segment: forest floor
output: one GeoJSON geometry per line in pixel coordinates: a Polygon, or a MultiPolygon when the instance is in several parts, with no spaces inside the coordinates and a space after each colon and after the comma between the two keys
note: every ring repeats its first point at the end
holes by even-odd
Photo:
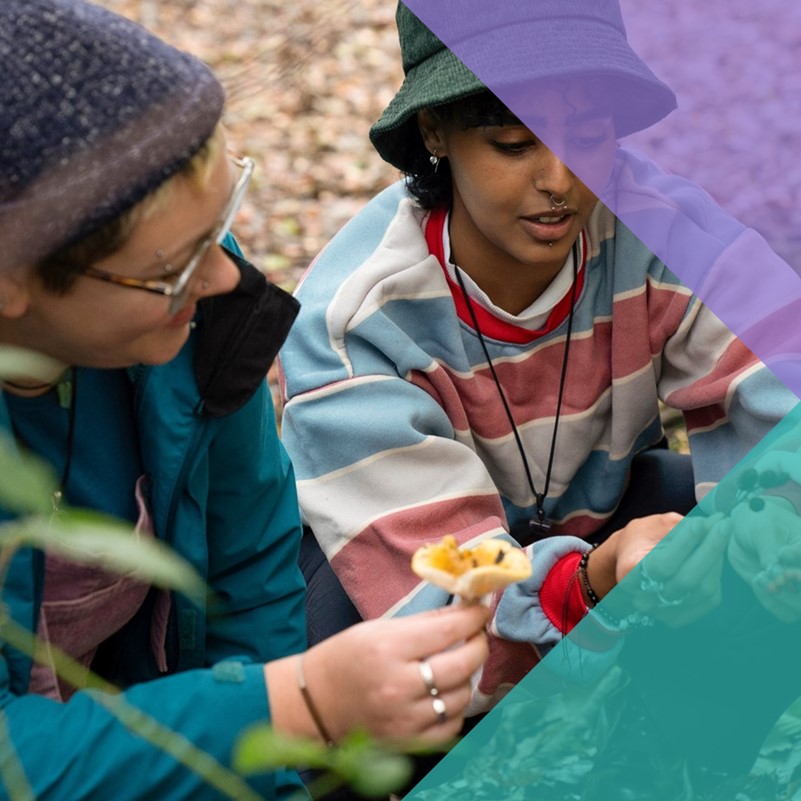
{"type": "Polygon", "coordinates": [[[274,281],[290,290],[319,250],[370,197],[399,177],[398,172],[382,161],[369,142],[368,128],[377,119],[403,79],[392,0],[103,0],[103,5],[138,21],[179,48],[196,54],[210,64],[227,89],[226,126],[232,148],[255,159],[257,168],[244,206],[236,222],[236,234],[249,258],[274,281]]]}

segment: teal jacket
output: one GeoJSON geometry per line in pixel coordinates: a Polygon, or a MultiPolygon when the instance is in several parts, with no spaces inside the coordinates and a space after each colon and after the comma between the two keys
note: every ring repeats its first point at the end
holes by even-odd
{"type": "MultiPolygon", "coordinates": [[[[156,532],[203,575],[223,608],[200,610],[179,596],[174,597],[168,635],[169,675],[160,678],[149,644],[149,601],[114,639],[108,677],[127,688],[122,699],[227,767],[238,735],[250,725],[269,720],[270,713],[262,663],[305,649],[304,583],[297,567],[300,528],[293,470],[278,438],[270,395],[264,376],[297,311],[296,300],[266,282],[255,269],[239,258],[243,279],[235,293],[201,303],[199,325],[182,352],[167,365],[132,369],[135,416],[156,532]]],[[[210,801],[225,797],[163,751],[128,732],[89,690],[76,693],[66,705],[26,693],[31,660],[4,644],[0,657],[0,782],[22,770],[34,798],[50,801],[210,801]]],[[[43,554],[24,549],[13,559],[3,589],[3,601],[16,622],[35,631],[42,590],[43,554]]],[[[247,780],[264,799],[286,798],[301,784],[295,772],[281,771],[247,780]]],[[[0,393],[0,430],[9,431],[8,413],[0,393]]],[[[0,798],[11,797],[7,788],[0,786],[0,798]]]]}

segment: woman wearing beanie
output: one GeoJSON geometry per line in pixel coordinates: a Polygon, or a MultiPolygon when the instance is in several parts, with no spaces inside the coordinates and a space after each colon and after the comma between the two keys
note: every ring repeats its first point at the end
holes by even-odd
{"type": "MultiPolygon", "coordinates": [[[[224,100],[221,86],[204,64],[164,44],[136,25],[83,0],[5,0],[0,6],[0,95],[0,344],[36,350],[55,361],[50,375],[4,375],[0,397],[0,431],[13,448],[32,451],[49,463],[61,483],[55,502],[85,507],[131,521],[141,535],[164,539],[205,578],[218,604],[212,612],[125,576],[113,575],[32,550],[19,550],[3,578],[3,605],[16,622],[38,634],[41,652],[35,660],[3,643],[0,685],[8,771],[18,791],[3,786],[0,796],[38,798],[197,801],[222,797],[201,776],[119,722],[95,692],[67,684],[57,675],[50,648],[57,648],[122,689],[126,703],[227,767],[236,738],[248,725],[270,719],[277,731],[336,741],[353,729],[443,742],[459,730],[470,693],[469,677],[486,656],[485,610],[476,608],[359,626],[305,653],[304,584],[297,565],[300,531],[293,471],[278,440],[265,375],[297,312],[297,301],[272,285],[243,259],[227,232],[252,173],[253,161],[228,154],[219,124],[224,100]],[[434,705],[419,664],[427,657],[440,693],[434,705]]],[[[301,786],[296,773],[278,770],[249,780],[260,798],[286,799],[301,786]]]]}
{"type": "MultiPolygon", "coordinates": [[[[448,605],[448,593],[418,581],[407,566],[418,544],[451,534],[462,544],[499,536],[525,547],[533,566],[532,577],[494,597],[489,656],[478,679],[470,712],[486,710],[537,663],[693,505],[707,491],[797,402],[734,336],[599,201],[587,185],[604,186],[617,159],[618,137],[653,124],[674,108],[674,96],[630,49],[616,1],[505,4],[503,24],[515,26],[517,47],[503,48],[504,30],[487,30],[486,15],[459,14],[450,32],[493,65],[572,164],[568,167],[461,63],[402,3],[396,12],[406,80],[369,135],[381,156],[407,176],[369,203],[322,251],[297,289],[302,311],[281,352],[285,397],[282,437],[295,466],[302,512],[307,526],[301,561],[309,587],[309,627],[312,643],[362,618],[397,616],[448,605]],[[692,459],[661,448],[660,399],[684,411],[692,444],[692,459]]],[[[655,606],[670,608],[681,599],[702,614],[720,597],[719,568],[695,576],[661,575],[651,584],[655,606]]],[[[685,537],[669,541],[705,565],[722,565],[725,537],[685,537]]],[[[696,190],[701,217],[714,215],[713,204],[696,190]]],[[[641,172],[651,168],[632,154],[630,163],[641,172]]]]}

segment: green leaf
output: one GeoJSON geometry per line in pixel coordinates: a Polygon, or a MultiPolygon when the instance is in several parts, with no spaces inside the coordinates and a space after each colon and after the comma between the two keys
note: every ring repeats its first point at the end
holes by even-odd
{"type": "Polygon", "coordinates": [[[407,756],[375,751],[365,755],[360,764],[360,768],[351,779],[351,785],[354,790],[364,796],[372,798],[384,796],[401,788],[411,779],[413,771],[412,762],[407,756]]]}
{"type": "Polygon", "coordinates": [[[233,764],[235,769],[245,775],[283,768],[310,768],[329,771],[328,777],[337,776],[360,794],[367,797],[380,797],[404,786],[412,776],[413,766],[408,756],[387,751],[364,732],[354,732],[333,748],[328,748],[312,739],[278,734],[268,724],[261,724],[244,731],[235,746],[233,764]]]}
{"type": "Polygon", "coordinates": [[[342,741],[338,747],[330,751],[330,769],[360,794],[369,797],[385,796],[389,793],[400,788],[410,779],[413,769],[411,759],[405,754],[401,754],[377,742],[366,731],[355,731],[342,741]]]}
{"type": "Polygon", "coordinates": [[[51,468],[42,460],[19,450],[13,440],[0,434],[0,505],[12,512],[20,515],[33,514],[45,514],[51,511],[53,495],[58,486],[58,480],[51,468]]]}
{"type": "Polygon", "coordinates": [[[320,768],[327,767],[330,760],[327,747],[311,739],[277,734],[269,724],[259,724],[248,729],[242,734],[235,745],[233,763],[234,769],[245,775],[272,770],[283,767],[295,768],[300,767],[320,768]]]}
{"type": "Polygon", "coordinates": [[[77,563],[101,566],[115,573],[129,574],[145,582],[181,592],[196,603],[202,605],[206,594],[206,586],[191,566],[163,543],[154,539],[135,536],[130,525],[96,512],[71,509],[57,513],[50,518],[32,517],[3,525],[0,529],[0,545],[21,543],[67,558],[77,563]]]}

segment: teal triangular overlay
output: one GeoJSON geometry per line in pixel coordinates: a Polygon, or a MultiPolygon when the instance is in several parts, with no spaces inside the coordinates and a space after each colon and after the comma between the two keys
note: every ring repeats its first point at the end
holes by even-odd
{"type": "Polygon", "coordinates": [[[801,407],[797,407],[627,578],[405,798],[416,801],[486,800],[589,801],[773,801],[801,798],[801,703],[792,707],[801,693],[801,521],[797,505],[801,499],[801,407]]]}

